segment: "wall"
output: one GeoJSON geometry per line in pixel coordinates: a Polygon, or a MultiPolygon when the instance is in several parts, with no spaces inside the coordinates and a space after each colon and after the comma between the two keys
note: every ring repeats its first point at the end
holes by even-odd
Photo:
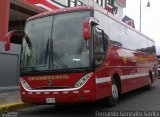
{"type": "Polygon", "coordinates": [[[19,62],[20,58],[19,53],[20,55],[21,46],[16,44],[11,44],[11,50],[6,52],[4,49],[4,43],[2,42],[0,42],[0,87],[11,86],[15,86],[19,85],[19,62]]]}
{"type": "MultiPolygon", "coordinates": [[[[121,20],[123,19],[123,8],[126,7],[126,0],[115,0],[114,4],[117,8],[118,6],[118,10],[117,14],[114,14],[115,18],[121,20]]],[[[81,5],[84,6],[98,6],[105,8],[105,4],[106,4],[105,0],[103,0],[103,2],[102,7],[101,4],[101,0],[99,0],[99,1],[98,5],[97,2],[96,4],[97,0],[77,0],[78,4],[77,2],[78,5],[76,6],[80,6],[80,5],[80,3],[84,3],[82,4],[81,5]]],[[[67,6],[68,6],[68,1],[72,2],[71,3],[70,6],[73,7],[74,7],[74,3],[71,1],[76,1],[74,0],[60,0],[62,1],[57,0],[53,0],[51,1],[55,1],[67,6]]]]}

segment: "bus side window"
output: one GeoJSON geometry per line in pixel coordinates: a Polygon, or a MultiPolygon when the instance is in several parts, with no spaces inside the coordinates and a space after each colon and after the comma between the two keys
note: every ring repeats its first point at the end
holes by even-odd
{"type": "Polygon", "coordinates": [[[95,65],[98,66],[102,63],[105,56],[106,46],[106,41],[104,39],[104,34],[103,30],[96,28],[95,27],[94,34],[94,44],[95,58],[95,65]]]}

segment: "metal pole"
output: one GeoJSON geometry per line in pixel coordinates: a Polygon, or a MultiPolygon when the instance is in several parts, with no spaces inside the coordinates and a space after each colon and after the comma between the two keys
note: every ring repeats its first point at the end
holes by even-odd
{"type": "MultiPolygon", "coordinates": [[[[142,0],[140,0],[140,27],[139,31],[141,32],[141,26],[142,24],[141,23],[142,18],[141,14],[142,16],[141,10],[141,6],[142,0]]],[[[147,7],[150,7],[150,3],[149,0],[148,0],[147,7]]]]}
{"type": "Polygon", "coordinates": [[[139,31],[141,32],[141,4],[142,0],[140,0],[140,27],[139,31]]]}

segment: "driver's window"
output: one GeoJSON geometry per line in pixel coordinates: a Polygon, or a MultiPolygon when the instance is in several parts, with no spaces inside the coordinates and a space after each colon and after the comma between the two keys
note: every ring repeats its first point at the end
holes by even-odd
{"type": "Polygon", "coordinates": [[[98,66],[102,63],[105,56],[105,49],[106,51],[105,46],[104,34],[103,30],[99,29],[100,28],[95,28],[94,33],[94,44],[95,58],[95,65],[98,66]]]}

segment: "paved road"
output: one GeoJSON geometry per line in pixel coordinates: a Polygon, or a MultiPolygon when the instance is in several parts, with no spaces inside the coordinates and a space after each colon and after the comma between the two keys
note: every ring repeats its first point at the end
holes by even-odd
{"type": "MultiPolygon", "coordinates": [[[[67,105],[58,107],[52,106],[35,106],[30,108],[19,110],[17,114],[18,114],[18,117],[100,117],[105,116],[100,113],[101,112],[108,112],[112,111],[117,112],[130,111],[134,112],[135,111],[160,111],[160,80],[157,80],[152,89],[153,90],[148,91],[141,89],[128,93],[122,96],[117,106],[111,108],[100,106],[99,104],[95,103],[91,103],[75,105],[67,105]]],[[[160,115],[158,112],[159,116],[160,116],[160,115]]]]}

